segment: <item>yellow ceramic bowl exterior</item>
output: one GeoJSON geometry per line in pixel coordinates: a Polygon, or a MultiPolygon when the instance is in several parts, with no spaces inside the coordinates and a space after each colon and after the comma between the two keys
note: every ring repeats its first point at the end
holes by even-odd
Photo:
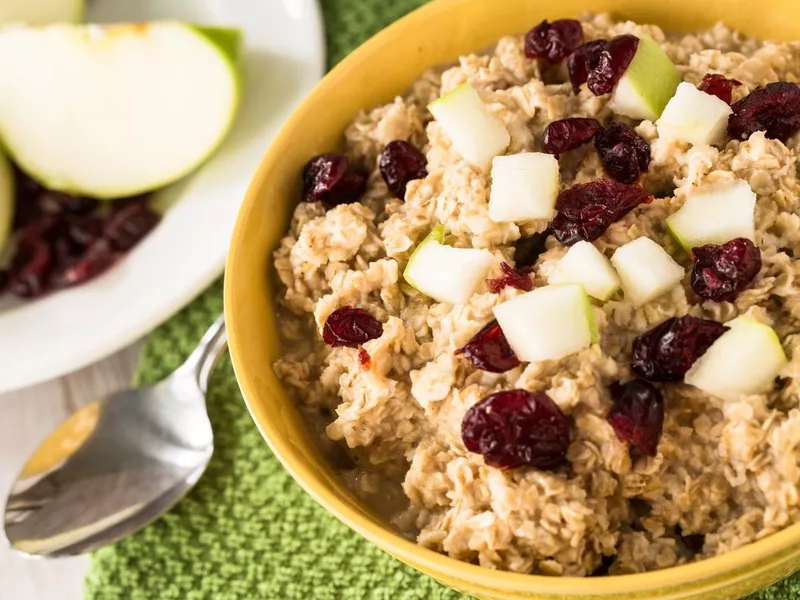
{"type": "Polygon", "coordinates": [[[463,54],[489,46],[504,34],[522,32],[541,20],[575,16],[585,11],[612,11],[616,16],[659,24],[669,31],[689,31],[708,27],[719,21],[759,37],[786,40],[800,39],[800,3],[795,0],[772,0],[767,4],[753,0],[503,0],[436,0],[389,27],[352,53],[315,88],[286,124],[263,159],[241,208],[228,259],[225,287],[225,305],[232,358],[240,386],[253,417],[270,447],[297,481],[332,514],[391,555],[454,588],[487,600],[646,599],[733,600],[768,585],[800,568],[800,524],[733,552],[700,562],[651,573],[599,578],[559,578],[499,572],[467,564],[422,548],[396,535],[355,499],[339,481],[313,443],[300,416],[270,367],[280,352],[271,300],[276,287],[270,256],[287,228],[292,209],[299,200],[301,167],[313,155],[341,147],[345,127],[358,110],[390,101],[395,95],[403,93],[426,67],[450,61],[463,54]]]}

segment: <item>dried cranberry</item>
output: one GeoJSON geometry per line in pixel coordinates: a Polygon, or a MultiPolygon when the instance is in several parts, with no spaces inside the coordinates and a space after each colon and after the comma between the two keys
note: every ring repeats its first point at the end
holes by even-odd
{"type": "Polygon", "coordinates": [[[113,263],[115,258],[110,242],[105,239],[99,239],[84,253],[82,257],[72,264],[54,273],[51,279],[52,284],[54,288],[61,288],[81,284],[93,279],[107,270],[113,263]]]}
{"type": "Polygon", "coordinates": [[[41,239],[29,239],[22,242],[14,259],[9,277],[8,291],[17,296],[27,298],[38,297],[46,291],[48,278],[54,265],[54,254],[49,244],[41,239]]]}
{"type": "Polygon", "coordinates": [[[506,338],[497,321],[493,320],[485,326],[477,333],[461,348],[455,351],[455,355],[462,355],[471,362],[473,366],[479,369],[495,373],[501,373],[519,366],[520,362],[510,347],[506,338]]]}
{"type": "Polygon", "coordinates": [[[732,105],[732,112],[728,121],[728,132],[731,138],[738,139],[746,139],[753,133],[757,131],[765,131],[766,137],[786,142],[800,127],[800,86],[794,83],[784,82],[774,82],[758,88],[742,99],[732,105]]]}
{"type": "Polygon", "coordinates": [[[598,133],[595,139],[595,146],[605,170],[612,178],[622,183],[634,183],[639,177],[640,173],[645,172],[650,164],[651,152],[649,144],[630,127],[622,123],[614,123],[607,129],[598,133]]]}
{"type": "Polygon", "coordinates": [[[366,310],[344,306],[334,311],[326,320],[323,330],[323,341],[331,347],[339,347],[343,346],[356,348],[370,340],[378,338],[383,334],[383,325],[366,310]]]}
{"type": "Polygon", "coordinates": [[[718,301],[734,301],[740,292],[747,288],[761,269],[762,263],[760,251],[751,240],[744,238],[736,238],[722,245],[706,245],[692,249],[694,261],[691,277],[691,286],[695,293],[703,299],[718,301]]]}
{"type": "Polygon", "coordinates": [[[349,160],[347,156],[338,154],[323,154],[313,158],[306,164],[302,175],[304,200],[309,202],[320,201],[327,208],[358,201],[366,189],[366,175],[360,172],[349,170],[349,160]]]}
{"type": "Polygon", "coordinates": [[[469,451],[481,454],[488,465],[502,469],[529,466],[544,470],[556,469],[567,462],[566,455],[570,442],[570,429],[568,421],[555,403],[544,393],[535,393],[524,390],[510,390],[492,394],[474,405],[466,413],[462,423],[462,440],[469,451]]]}
{"type": "Polygon", "coordinates": [[[4,292],[9,282],[9,275],[8,271],[4,270],[0,270],[0,293],[4,292]]]}
{"type": "Polygon", "coordinates": [[[571,245],[581,240],[592,241],[600,237],[611,224],[620,219],[640,204],[651,201],[653,197],[638,185],[630,185],[604,179],[600,179],[583,184],[576,185],[560,193],[556,204],[557,214],[552,223],[554,235],[562,244],[571,245]]]}
{"type": "Polygon", "coordinates": [[[546,241],[552,232],[549,228],[547,230],[524,237],[518,239],[514,244],[515,249],[514,258],[517,268],[528,267],[534,266],[539,257],[546,249],[546,241]]]}
{"type": "Polygon", "coordinates": [[[38,201],[44,210],[48,212],[64,212],[76,215],[85,215],[95,210],[99,205],[98,201],[94,199],[80,196],[75,196],[61,192],[46,190],[39,196],[38,201]]]}
{"type": "Polygon", "coordinates": [[[717,97],[728,104],[730,104],[732,99],[732,88],[742,85],[738,80],[727,78],[720,74],[714,74],[710,73],[705,75],[702,81],[698,86],[698,89],[706,93],[717,97]]]}
{"type": "Polygon", "coordinates": [[[361,366],[363,371],[369,371],[371,367],[371,357],[366,349],[360,346],[358,348],[358,356],[359,362],[361,366]]]}
{"type": "Polygon", "coordinates": [[[664,402],[661,393],[651,383],[636,379],[623,384],[617,382],[611,383],[610,390],[614,404],[607,417],[608,421],[621,441],[629,443],[642,454],[652,456],[657,455],[657,447],[661,437],[664,417],[664,402]]]}
{"type": "Polygon", "coordinates": [[[113,215],[105,225],[103,235],[110,243],[112,249],[121,252],[126,252],[143,239],[158,223],[160,219],[159,215],[144,205],[140,204],[131,204],[113,215]]]}
{"type": "Polygon", "coordinates": [[[531,291],[533,288],[533,282],[530,275],[534,269],[527,267],[517,270],[506,263],[504,261],[501,266],[503,273],[501,277],[487,280],[487,285],[490,291],[494,293],[498,293],[507,286],[526,291],[531,291]]]}
{"type": "Polygon", "coordinates": [[[85,248],[90,246],[103,235],[103,221],[99,218],[90,215],[86,216],[73,218],[68,221],[68,235],[71,241],[80,247],[85,248]]]}
{"type": "Polygon", "coordinates": [[[631,368],[639,376],[647,380],[659,382],[680,381],[698,358],[702,356],[708,349],[728,328],[724,325],[715,321],[695,317],[687,315],[679,318],[675,317],[668,319],[654,328],[636,338],[633,343],[631,368]]]}
{"type": "Polygon", "coordinates": [[[545,151],[556,156],[580,146],[592,140],[598,132],[602,131],[602,125],[594,118],[571,117],[552,122],[546,127],[543,137],[543,146],[545,151]]]}
{"type": "Polygon", "coordinates": [[[608,44],[607,40],[594,40],[586,43],[576,49],[568,58],[567,64],[570,80],[573,86],[574,93],[578,93],[581,85],[587,82],[589,74],[592,70],[596,69],[600,61],[600,57],[602,53],[607,52],[608,44]]]}
{"type": "Polygon", "coordinates": [[[380,156],[379,164],[381,173],[391,193],[399,199],[404,199],[406,187],[409,181],[423,178],[427,176],[426,166],[427,162],[424,154],[410,143],[400,140],[395,140],[386,145],[380,156]]]}
{"type": "Polygon", "coordinates": [[[583,38],[582,26],[579,21],[571,19],[560,19],[550,23],[545,19],[525,35],[524,49],[526,57],[531,58],[545,59],[554,64],[560,62],[581,45],[583,38]]]}

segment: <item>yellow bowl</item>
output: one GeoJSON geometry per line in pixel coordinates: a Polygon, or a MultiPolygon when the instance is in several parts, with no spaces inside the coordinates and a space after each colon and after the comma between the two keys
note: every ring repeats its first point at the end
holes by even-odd
{"type": "Polygon", "coordinates": [[[425,68],[452,60],[460,55],[487,47],[505,34],[521,32],[541,20],[573,16],[585,11],[610,11],[620,17],[659,24],[669,31],[690,31],[708,27],[719,21],[759,37],[785,40],[800,39],[800,4],[795,0],[771,0],[768,5],[750,0],[558,0],[436,0],[397,22],[357,49],[318,85],[287,122],[262,161],[241,208],[228,258],[225,287],[225,303],[231,352],[238,381],[252,415],[269,445],[296,480],[333,515],[393,556],[448,585],[487,600],[550,599],[736,599],[772,583],[800,567],[800,524],[723,556],[652,573],[587,579],[550,577],[499,572],[467,564],[420,547],[400,537],[363,507],[338,480],[312,441],[297,410],[270,367],[280,353],[271,301],[277,284],[271,273],[271,254],[287,228],[290,215],[299,198],[301,169],[310,156],[340,147],[344,129],[358,110],[390,101],[395,95],[403,93],[425,68]]]}

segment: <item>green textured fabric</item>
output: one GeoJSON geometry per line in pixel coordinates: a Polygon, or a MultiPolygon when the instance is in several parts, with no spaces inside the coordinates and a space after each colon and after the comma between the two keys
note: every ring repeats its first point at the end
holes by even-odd
{"type": "MultiPolygon", "coordinates": [[[[86,600],[464,600],[465,596],[443,586],[386,555],[328,515],[286,473],[261,438],[242,401],[228,358],[220,362],[210,384],[208,404],[216,441],[215,454],[199,486],[170,513],[135,536],[115,546],[94,553],[86,585],[86,600]]],[[[147,385],[165,377],[183,361],[222,309],[222,287],[219,281],[192,304],[148,337],[136,382],[147,385]]],[[[425,0],[323,0],[329,64],[333,65],[365,39],[425,0]]],[[[751,600],[793,600],[800,597],[800,578],[777,585],[751,600]]]]}

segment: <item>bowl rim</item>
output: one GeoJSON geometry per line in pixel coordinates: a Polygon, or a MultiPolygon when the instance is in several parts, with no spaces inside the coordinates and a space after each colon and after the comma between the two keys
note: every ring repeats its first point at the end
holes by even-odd
{"type": "Polygon", "coordinates": [[[449,12],[472,0],[435,0],[419,7],[370,37],[327,73],[299,105],[282,127],[261,160],[243,200],[231,240],[224,282],[224,300],[229,346],[234,372],[248,410],[266,443],[295,481],[329,513],[361,536],[396,558],[430,575],[435,574],[501,591],[548,594],[572,597],[583,593],[598,596],[651,591],[661,588],[692,584],[711,585],[715,582],[748,579],[770,568],[800,547],[800,522],[731,551],[695,562],[649,572],[598,577],[556,576],[518,573],[487,568],[462,561],[426,548],[406,539],[387,526],[380,525],[342,500],[327,487],[312,485],[315,475],[295,454],[294,449],[277,435],[276,422],[261,404],[249,400],[258,396],[255,382],[258,376],[247,371],[244,344],[248,328],[237,320],[238,289],[235,282],[243,246],[240,242],[251,207],[258,202],[260,189],[271,165],[280,162],[285,149],[292,144],[292,131],[300,126],[304,114],[313,111],[328,92],[356,71],[363,60],[393,37],[401,36],[403,31],[424,26],[426,21],[440,12],[449,12]],[[579,589],[591,581],[591,590],[579,589]]]}

